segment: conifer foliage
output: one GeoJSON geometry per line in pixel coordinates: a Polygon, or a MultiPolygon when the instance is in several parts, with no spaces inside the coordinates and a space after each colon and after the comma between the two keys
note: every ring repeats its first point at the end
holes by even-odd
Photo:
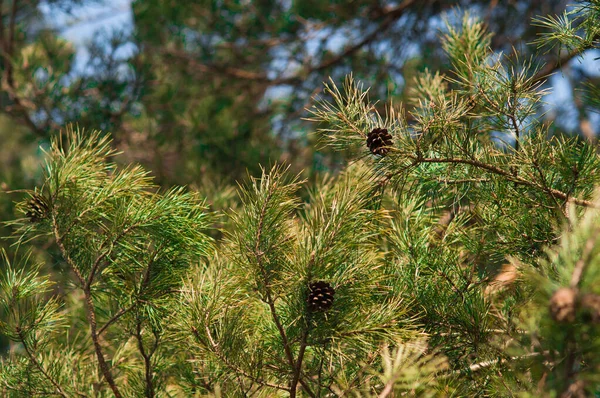
{"type": "MultiPolygon", "coordinates": [[[[454,68],[448,76],[426,71],[417,78],[409,118],[390,105],[384,117],[377,112],[362,85],[349,76],[341,89],[331,81],[312,111],[322,139],[337,150],[356,149],[358,158],[336,177],[324,177],[312,186],[280,165],[266,170],[239,188],[240,205],[228,213],[221,241],[214,242],[208,233],[215,219],[198,195],[181,187],[162,192],[139,166],[116,167],[109,138],[98,132],[86,133],[70,129],[55,138],[48,152],[44,184],[18,205],[24,217],[13,222],[18,228],[16,244],[41,242],[55,248],[57,274],[25,255],[7,259],[0,280],[0,332],[13,340],[10,354],[0,362],[0,391],[3,396],[121,397],[256,396],[493,396],[587,397],[600,392],[600,252],[599,210],[600,160],[595,142],[549,135],[548,126],[536,120],[543,94],[541,70],[532,62],[490,53],[490,35],[481,23],[466,16],[459,26],[449,26],[441,42],[454,68]]],[[[600,15],[600,3],[589,2],[576,11],[583,40],[576,41],[571,30],[560,29],[561,19],[540,21],[555,32],[541,37],[540,45],[565,40],[576,53],[597,45],[597,26],[588,21],[600,15]]]]}

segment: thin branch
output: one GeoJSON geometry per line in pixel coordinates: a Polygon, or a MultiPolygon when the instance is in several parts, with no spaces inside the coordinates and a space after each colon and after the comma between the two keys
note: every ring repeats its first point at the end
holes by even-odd
{"type": "Polygon", "coordinates": [[[405,10],[416,2],[416,0],[405,0],[401,4],[385,13],[385,17],[382,23],[369,34],[361,40],[335,57],[308,71],[310,73],[328,68],[347,58],[366,45],[374,40],[380,34],[385,31],[398,19],[403,15],[405,10]]]}
{"type": "Polygon", "coordinates": [[[310,324],[310,319],[308,319],[306,327],[303,331],[299,350],[292,381],[290,384],[291,391],[295,391],[301,375],[302,364],[305,351],[307,347],[307,341],[309,332],[310,324]]]}
{"type": "Polygon", "coordinates": [[[386,384],[384,388],[380,394],[379,394],[378,398],[385,398],[389,396],[389,395],[393,393],[394,385],[396,381],[396,377],[392,377],[386,384]]]}
{"type": "Polygon", "coordinates": [[[61,238],[56,217],[56,210],[53,210],[52,218],[53,230],[56,242],[60,250],[63,257],[77,278],[84,293],[88,322],[90,326],[90,331],[100,369],[104,377],[108,383],[116,398],[123,398],[115,382],[109,367],[104,356],[97,333],[96,314],[90,289],[86,286],[86,282],[74,261],[70,256],[61,238]]]}
{"type": "MultiPolygon", "coordinates": [[[[561,199],[575,204],[580,206],[592,208],[600,208],[599,205],[591,201],[572,197],[561,191],[549,187],[545,187],[519,176],[516,176],[509,172],[497,166],[472,159],[454,158],[420,158],[413,155],[408,155],[417,163],[442,163],[465,164],[471,165],[478,168],[486,170],[494,174],[502,176],[517,184],[531,187],[542,190],[552,197],[561,199]]],[[[390,178],[400,173],[395,173],[389,176],[390,178]]]]}
{"type": "Polygon", "coordinates": [[[589,263],[589,258],[591,253],[595,247],[598,235],[597,236],[598,230],[596,230],[592,235],[586,242],[583,252],[580,258],[577,262],[574,269],[570,283],[570,287],[573,289],[577,289],[585,269],[589,263]]]}
{"type": "Polygon", "coordinates": [[[122,316],[126,313],[133,309],[137,304],[137,302],[124,309],[120,309],[117,313],[98,330],[98,336],[100,336],[111,324],[115,322],[122,316]]]}
{"type": "MultiPolygon", "coordinates": [[[[221,352],[218,344],[214,340],[207,325],[205,328],[212,350],[219,359],[228,367],[235,372],[240,374],[254,382],[259,384],[265,386],[288,392],[291,390],[287,387],[271,383],[257,378],[248,373],[242,369],[235,365],[230,363],[227,359],[221,352]]],[[[192,332],[197,339],[201,341],[198,330],[196,328],[192,328],[192,332]]]]}
{"type": "MultiPolygon", "coordinates": [[[[152,369],[151,358],[154,351],[147,353],[143,344],[141,329],[141,320],[138,319],[136,326],[136,334],[135,336],[138,343],[138,349],[144,360],[145,372],[146,390],[145,388],[146,397],[151,398],[155,396],[153,383],[152,376],[152,369]]],[[[157,340],[156,336],[155,347],[156,347],[158,338],[157,340]]]]}
{"type": "Polygon", "coordinates": [[[467,368],[465,369],[449,370],[442,374],[439,374],[438,377],[445,378],[462,374],[465,372],[476,372],[480,370],[488,368],[495,365],[504,364],[510,361],[516,361],[530,358],[537,357],[541,355],[546,355],[548,351],[542,352],[535,352],[519,356],[515,356],[508,358],[501,358],[492,360],[484,361],[478,363],[472,364],[467,368]]]}
{"type": "MultiPolygon", "coordinates": [[[[114,245],[123,237],[134,229],[141,225],[144,222],[148,222],[148,220],[142,220],[133,224],[126,228],[117,235],[110,243],[110,249],[98,255],[92,266],[88,279],[85,286],[89,289],[92,283],[101,261],[112,252],[114,245]]],[[[103,242],[98,251],[102,251],[108,244],[109,240],[108,239],[103,242]]]]}
{"type": "Polygon", "coordinates": [[[3,13],[0,8],[0,37],[2,56],[4,59],[4,67],[2,79],[2,89],[6,91],[22,115],[22,120],[33,132],[39,136],[45,136],[43,129],[38,127],[33,121],[29,115],[27,107],[21,98],[16,94],[14,85],[13,68],[12,64],[13,60],[14,44],[16,25],[17,0],[13,0],[9,19],[8,34],[5,38],[3,20],[3,13]]]}
{"type": "Polygon", "coordinates": [[[312,67],[308,66],[295,75],[286,77],[269,78],[267,74],[263,72],[256,72],[238,68],[222,64],[214,64],[204,63],[193,58],[192,55],[184,51],[169,49],[163,49],[151,48],[164,54],[173,56],[184,60],[202,72],[210,72],[223,74],[237,79],[250,80],[267,83],[272,85],[289,84],[299,84],[306,80],[305,76],[312,73],[321,71],[331,67],[346,59],[374,40],[383,32],[389,29],[395,21],[399,19],[409,7],[416,3],[416,0],[406,0],[399,5],[387,11],[382,15],[384,18],[382,22],[368,34],[356,43],[334,57],[317,65],[312,67]]]}
{"type": "MultiPolygon", "coordinates": [[[[20,327],[16,328],[17,333],[26,352],[28,356],[32,362],[40,371],[52,384],[55,387],[58,394],[66,398],[68,397],[64,392],[60,386],[47,372],[44,368],[39,362],[33,354],[27,344],[20,327]]],[[[84,396],[86,395],[78,394],[84,396]]]]}
{"type": "MultiPolygon", "coordinates": [[[[554,62],[548,63],[535,74],[531,80],[532,85],[538,83],[547,78],[556,71],[561,68],[574,58],[578,57],[585,51],[589,49],[593,48],[593,44],[589,44],[580,49],[574,50],[562,56],[557,58],[554,62]]],[[[591,41],[592,43],[600,38],[600,35],[596,35],[591,41]]]]}
{"type": "Polygon", "coordinates": [[[16,20],[17,4],[17,0],[13,0],[11,9],[11,13],[9,21],[9,26],[8,37],[5,43],[4,49],[5,51],[5,68],[6,78],[12,88],[13,86],[13,78],[12,61],[14,46],[15,28],[16,20]]]}
{"type": "MultiPolygon", "coordinates": [[[[292,352],[290,344],[282,324],[277,313],[271,291],[269,285],[268,276],[264,267],[262,257],[264,254],[260,249],[260,245],[263,230],[267,207],[274,192],[273,193],[271,185],[271,190],[268,194],[261,209],[255,240],[254,255],[259,266],[263,279],[265,291],[265,301],[268,305],[274,322],[277,328],[283,343],[284,351],[288,361],[293,371],[299,373],[301,369],[297,369],[297,365],[292,352]]],[[[305,389],[307,394],[314,398],[315,396],[305,381],[301,378],[299,378],[299,382],[305,389]]],[[[290,397],[293,398],[296,396],[296,389],[290,383],[290,397]]]]}

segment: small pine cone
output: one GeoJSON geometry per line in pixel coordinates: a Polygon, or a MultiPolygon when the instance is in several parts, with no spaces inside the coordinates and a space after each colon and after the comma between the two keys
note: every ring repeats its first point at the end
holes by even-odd
{"type": "Polygon", "coordinates": [[[389,134],[387,129],[379,128],[374,128],[367,136],[366,143],[369,149],[372,153],[376,155],[385,156],[389,151],[389,147],[392,146],[392,136],[389,134]]]}
{"type": "Polygon", "coordinates": [[[581,309],[585,315],[585,320],[590,322],[596,324],[600,323],[600,296],[595,294],[585,294],[581,299],[581,309]]]}
{"type": "Polygon", "coordinates": [[[28,202],[25,215],[30,219],[30,222],[35,223],[41,221],[47,217],[49,212],[49,208],[47,200],[42,196],[36,193],[34,193],[28,202]]]}
{"type": "Polygon", "coordinates": [[[577,295],[575,290],[570,288],[559,288],[553,295],[550,300],[550,311],[553,319],[558,322],[573,322],[575,319],[575,315],[577,295]]]}
{"type": "Polygon", "coordinates": [[[323,281],[318,281],[316,282],[312,282],[309,286],[308,302],[308,306],[311,311],[326,311],[332,306],[334,298],[335,291],[332,286],[328,283],[323,281]]]}

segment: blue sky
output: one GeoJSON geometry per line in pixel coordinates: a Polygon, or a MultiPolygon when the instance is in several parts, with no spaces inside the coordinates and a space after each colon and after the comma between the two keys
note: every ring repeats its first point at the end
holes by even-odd
{"type": "MultiPolygon", "coordinates": [[[[73,43],[77,50],[76,70],[81,70],[85,64],[89,55],[85,45],[102,34],[120,30],[130,32],[133,25],[133,16],[131,6],[131,0],[106,0],[93,4],[89,4],[75,10],[70,14],[59,12],[44,4],[40,5],[40,9],[49,25],[59,30],[61,36],[73,43]]],[[[133,45],[120,47],[119,56],[128,57],[134,51],[133,45]]]]}

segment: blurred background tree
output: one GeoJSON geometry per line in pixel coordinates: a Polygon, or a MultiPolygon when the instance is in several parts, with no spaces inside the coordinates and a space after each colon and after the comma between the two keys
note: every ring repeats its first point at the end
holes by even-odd
{"type": "MultiPolygon", "coordinates": [[[[248,169],[255,176],[259,165],[293,159],[294,169],[312,171],[336,169],[342,159],[326,152],[314,152],[303,117],[313,95],[321,91],[321,82],[332,76],[337,83],[349,71],[370,86],[378,97],[405,103],[416,72],[425,69],[449,68],[449,62],[435,41],[445,18],[458,19],[457,8],[482,17],[495,34],[491,44],[494,51],[511,53],[515,47],[525,57],[536,52],[531,43],[543,28],[530,24],[532,16],[560,14],[565,8],[567,1],[414,1],[337,1],[333,2],[299,1],[199,1],[180,3],[162,0],[107,2],[95,0],[60,0],[52,1],[2,1],[1,25],[3,57],[1,111],[7,125],[1,134],[4,144],[3,175],[0,179],[11,188],[24,177],[19,173],[28,152],[36,159],[36,146],[47,143],[49,134],[72,120],[81,126],[113,131],[116,145],[131,157],[152,169],[161,184],[200,183],[205,175],[231,182],[242,178],[248,169]],[[65,38],[76,36],[94,24],[101,27],[88,42],[74,44],[65,38]],[[104,20],[118,12],[132,15],[130,23],[109,26],[104,20]]],[[[563,89],[578,87],[597,76],[588,63],[573,63],[566,80],[550,82],[562,90],[553,100],[562,104],[548,107],[548,119],[565,114],[557,128],[573,133],[593,134],[585,99],[563,89]]],[[[545,55],[552,67],[559,58],[556,50],[545,55]]]]}

